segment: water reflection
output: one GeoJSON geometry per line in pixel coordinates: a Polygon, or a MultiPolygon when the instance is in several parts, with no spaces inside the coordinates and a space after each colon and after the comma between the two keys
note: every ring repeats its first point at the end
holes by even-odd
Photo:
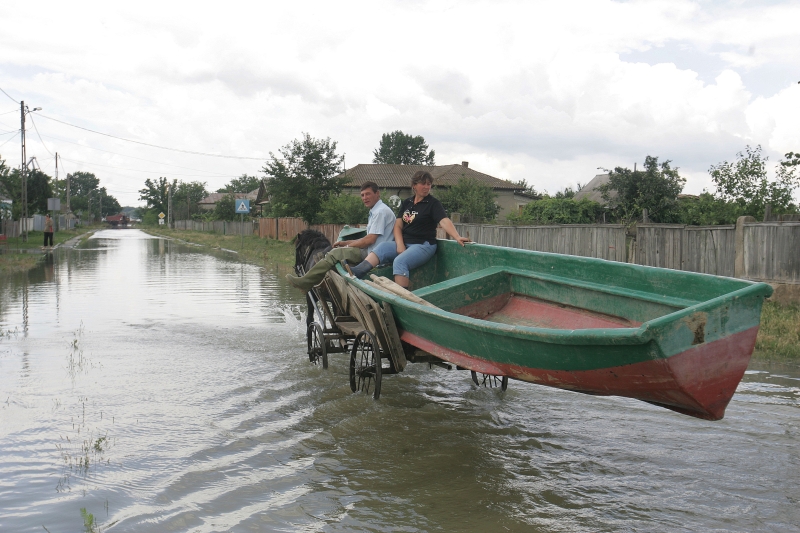
{"type": "Polygon", "coordinates": [[[4,331],[0,347],[0,435],[0,525],[9,531],[74,531],[82,529],[81,507],[94,514],[108,531],[406,531],[789,530],[799,522],[795,480],[800,479],[798,371],[787,367],[752,367],[722,421],[714,423],[688,418],[639,402],[616,398],[596,398],[514,382],[505,395],[472,387],[467,373],[410,365],[408,372],[386,378],[380,403],[349,392],[346,357],[333,355],[329,372],[307,363],[301,298],[272,266],[245,265],[228,253],[213,254],[130,230],[100,232],[78,249],[58,251],[30,275],[0,280],[0,330],[4,331]]]}

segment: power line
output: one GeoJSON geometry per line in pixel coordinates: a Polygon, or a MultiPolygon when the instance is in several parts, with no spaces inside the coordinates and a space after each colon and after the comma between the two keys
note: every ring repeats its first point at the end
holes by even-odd
{"type": "Polygon", "coordinates": [[[186,174],[149,170],[145,170],[126,168],[113,165],[107,165],[93,162],[89,162],[70,159],[72,158],[65,158],[59,155],[59,159],[66,160],[75,163],[83,164],[87,165],[105,167],[120,170],[139,172],[164,175],[165,174],[172,176],[204,177],[210,178],[215,177],[228,177],[232,175],[227,174],[204,176],[200,176],[193,174],[186,174]]]}
{"type": "Polygon", "coordinates": [[[13,110],[2,113],[0,113],[0,116],[8,114],[13,113],[19,112],[19,109],[13,109],[13,110]]]}
{"type": "Polygon", "coordinates": [[[52,156],[55,157],[54,155],[46,146],[38,131],[38,129],[33,119],[33,115],[29,113],[28,117],[29,116],[36,132],[38,137],[46,151],[52,156]]]}
{"type": "Polygon", "coordinates": [[[6,144],[12,140],[16,138],[16,137],[19,133],[20,132],[16,132],[16,135],[13,136],[8,139],[2,144],[0,144],[0,147],[4,146],[6,144]]]}
{"type": "MultiPolygon", "coordinates": [[[[165,166],[206,173],[211,175],[211,171],[203,170],[160,162],[119,153],[97,148],[67,140],[60,137],[49,134],[44,135],[50,139],[54,139],[81,147],[106,153],[119,156],[147,162],[165,166]]],[[[207,177],[225,177],[214,174],[207,177]]]]}
{"type": "Polygon", "coordinates": [[[124,141],[151,147],[166,150],[195,155],[232,159],[253,160],[263,161],[267,158],[261,157],[253,157],[237,156],[214,154],[166,147],[129,139],[124,138],[83,127],[72,124],[40,114],[39,116],[65,125],[97,134],[124,141]]]}
{"type": "Polygon", "coordinates": [[[21,102],[17,101],[9,95],[1,88],[0,87],[0,92],[4,92],[2,93],[6,95],[6,96],[17,104],[21,104],[19,103],[21,102]]]}

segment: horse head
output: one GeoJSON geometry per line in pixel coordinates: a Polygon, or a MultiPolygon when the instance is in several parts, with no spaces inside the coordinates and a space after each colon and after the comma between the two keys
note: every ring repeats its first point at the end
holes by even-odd
{"type": "Polygon", "coordinates": [[[301,275],[308,270],[328,251],[332,249],[331,243],[325,235],[320,232],[315,230],[307,229],[297,234],[295,238],[295,247],[296,255],[294,268],[298,275],[301,275]]]}

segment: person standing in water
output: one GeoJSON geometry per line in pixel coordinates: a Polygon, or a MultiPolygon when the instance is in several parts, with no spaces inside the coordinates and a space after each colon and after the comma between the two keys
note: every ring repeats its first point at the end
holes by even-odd
{"type": "Polygon", "coordinates": [[[46,247],[48,246],[48,240],[51,248],[53,245],[53,240],[54,228],[53,221],[49,214],[45,214],[44,235],[44,242],[43,246],[46,247]]]}

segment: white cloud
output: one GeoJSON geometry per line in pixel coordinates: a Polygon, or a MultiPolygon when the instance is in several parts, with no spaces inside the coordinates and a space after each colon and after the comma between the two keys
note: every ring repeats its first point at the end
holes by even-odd
{"type": "MultiPolygon", "coordinates": [[[[688,176],[687,193],[707,186],[707,167],[732,157],[747,144],[761,144],[771,156],[798,149],[798,87],[778,83],[770,94],[751,89],[745,81],[754,69],[780,73],[800,63],[800,7],[792,2],[760,4],[586,0],[558,2],[393,2],[389,1],[274,3],[229,2],[216,8],[156,2],[119,5],[111,3],[13,2],[0,5],[0,87],[56,118],[123,137],[194,151],[265,157],[304,132],[337,140],[350,165],[369,161],[382,133],[397,129],[425,136],[441,164],[469,160],[472,168],[511,180],[526,179],[541,189],[555,190],[589,180],[600,166],[632,165],[649,154],[673,160],[688,176]],[[684,58],[699,58],[687,68],[684,58]],[[625,59],[634,51],[639,59],[625,59]]],[[[40,132],[82,145],[147,159],[143,162],[48,138],[48,147],[65,155],[68,171],[86,164],[125,204],[135,203],[145,177],[166,176],[207,181],[214,190],[239,173],[257,173],[263,162],[206,158],[127,144],[38,119],[40,132]]],[[[10,164],[17,164],[14,150],[2,152],[10,164]]],[[[28,151],[39,149],[34,137],[28,151]]]]}

